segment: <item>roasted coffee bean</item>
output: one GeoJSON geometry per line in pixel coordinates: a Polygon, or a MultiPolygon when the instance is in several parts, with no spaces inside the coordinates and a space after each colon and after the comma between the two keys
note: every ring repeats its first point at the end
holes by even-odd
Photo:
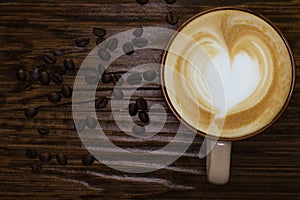
{"type": "Polygon", "coordinates": [[[132,74],[127,77],[127,81],[130,85],[134,85],[138,84],[142,81],[142,77],[141,75],[137,73],[134,73],[132,74]]]}
{"type": "Polygon", "coordinates": [[[54,64],[56,61],[56,57],[51,53],[45,53],[43,56],[44,61],[48,64],[54,64]]]}
{"type": "Polygon", "coordinates": [[[93,31],[94,35],[98,36],[99,37],[104,37],[106,34],[106,29],[102,28],[93,28],[93,31]]]}
{"type": "Polygon", "coordinates": [[[108,49],[112,51],[116,49],[118,46],[118,42],[117,38],[113,38],[109,40],[108,43],[108,49]]]}
{"type": "Polygon", "coordinates": [[[64,85],[61,87],[61,92],[64,97],[67,98],[71,98],[72,96],[72,88],[68,87],[70,86],[64,85]]]}
{"type": "Polygon", "coordinates": [[[103,40],[98,44],[97,43],[99,50],[107,50],[108,46],[108,40],[101,39],[103,40]]]}
{"type": "Polygon", "coordinates": [[[40,64],[39,66],[36,67],[40,70],[38,71],[43,71],[47,69],[47,64],[43,63],[44,64],[40,64]]]}
{"type": "Polygon", "coordinates": [[[33,79],[34,81],[39,79],[40,72],[39,68],[36,67],[33,71],[31,77],[32,77],[32,81],[33,79]]]}
{"type": "Polygon", "coordinates": [[[133,31],[133,35],[136,37],[141,37],[143,34],[143,29],[140,25],[140,27],[138,27],[133,31]]]}
{"type": "Polygon", "coordinates": [[[106,107],[106,106],[108,103],[108,98],[106,96],[102,96],[98,98],[95,102],[95,108],[98,109],[106,107]]]}
{"type": "Polygon", "coordinates": [[[89,116],[85,119],[85,123],[88,128],[93,129],[97,126],[97,120],[94,118],[90,116],[89,116]]]}
{"type": "Polygon", "coordinates": [[[130,55],[134,53],[134,47],[132,43],[130,42],[128,42],[124,44],[122,50],[123,48],[124,53],[128,55],[130,55]]]}
{"type": "Polygon", "coordinates": [[[40,127],[38,128],[37,129],[38,133],[42,135],[44,135],[44,136],[49,134],[49,129],[44,127],[40,127]]]}
{"type": "Polygon", "coordinates": [[[90,38],[78,38],[75,42],[77,47],[83,47],[87,46],[90,42],[90,38]]]}
{"type": "Polygon", "coordinates": [[[30,107],[26,109],[25,112],[25,116],[29,118],[31,118],[35,117],[38,113],[37,109],[33,107],[30,107]]]}
{"type": "Polygon", "coordinates": [[[128,107],[130,116],[135,116],[138,112],[138,108],[136,104],[134,103],[130,103],[128,107]]]}
{"type": "Polygon", "coordinates": [[[147,39],[146,39],[142,37],[135,37],[137,38],[133,38],[132,41],[133,45],[139,48],[142,48],[148,45],[148,43],[147,39]]]}
{"type": "Polygon", "coordinates": [[[117,99],[123,99],[124,98],[124,94],[122,90],[117,88],[116,87],[113,91],[112,95],[117,99]]]}
{"type": "Polygon", "coordinates": [[[86,166],[92,165],[94,163],[95,159],[95,157],[94,156],[90,154],[87,154],[83,156],[82,160],[82,164],[86,166]]]}
{"type": "Polygon", "coordinates": [[[57,162],[61,165],[67,165],[68,164],[68,160],[66,156],[64,154],[60,153],[58,153],[57,155],[56,153],[56,158],[57,162]]]}
{"type": "Polygon", "coordinates": [[[168,4],[172,4],[176,2],[176,0],[166,0],[164,1],[168,4]]]}
{"type": "Polygon", "coordinates": [[[32,172],[35,173],[40,173],[42,168],[42,166],[40,162],[38,161],[34,161],[31,167],[32,168],[32,172]]]}
{"type": "Polygon", "coordinates": [[[99,48],[98,54],[100,58],[104,61],[109,61],[111,57],[110,53],[106,50],[100,49],[99,48]]]}
{"type": "Polygon", "coordinates": [[[133,133],[137,134],[141,134],[145,133],[145,127],[140,125],[134,125],[132,129],[133,133]]]}
{"type": "Polygon", "coordinates": [[[56,103],[60,101],[61,99],[61,95],[59,93],[55,92],[52,92],[47,95],[49,101],[52,102],[56,103]]]}
{"type": "Polygon", "coordinates": [[[93,84],[91,85],[98,83],[99,79],[99,76],[97,74],[93,73],[94,74],[89,74],[85,75],[85,81],[89,84],[93,84]]]}
{"type": "Polygon", "coordinates": [[[178,22],[178,18],[177,14],[173,11],[169,12],[166,16],[167,22],[171,25],[176,25],[178,22]]]}
{"type": "Polygon", "coordinates": [[[36,158],[37,156],[37,152],[32,148],[27,148],[26,150],[26,154],[28,158],[36,158]]]}
{"type": "Polygon", "coordinates": [[[112,75],[110,74],[104,73],[102,76],[101,81],[106,84],[113,82],[112,81],[112,75]]]}
{"type": "Polygon", "coordinates": [[[148,104],[146,100],[142,97],[141,97],[137,99],[136,102],[137,105],[140,110],[145,111],[148,109],[148,104]]]}
{"type": "Polygon", "coordinates": [[[50,81],[50,75],[46,72],[41,72],[39,79],[42,85],[49,85],[50,81]]]}
{"type": "Polygon", "coordinates": [[[39,160],[43,162],[47,162],[51,161],[52,157],[53,156],[49,153],[46,152],[42,153],[39,155],[39,160]]]}
{"type": "Polygon", "coordinates": [[[63,82],[63,78],[60,74],[56,73],[54,73],[51,78],[52,82],[56,84],[57,85],[61,85],[63,82]]]}
{"type": "Polygon", "coordinates": [[[76,119],[75,121],[76,125],[76,127],[74,123],[74,128],[78,131],[80,132],[83,131],[86,125],[85,122],[86,121],[81,119],[76,119]]]}
{"type": "Polygon", "coordinates": [[[148,3],[150,1],[148,0],[136,0],[137,3],[141,5],[144,5],[148,3]]]}
{"type": "Polygon", "coordinates": [[[60,65],[56,64],[52,66],[52,73],[57,73],[61,75],[67,74],[66,73],[66,68],[60,65]]]}
{"type": "Polygon", "coordinates": [[[75,65],[72,59],[68,58],[66,59],[65,59],[63,63],[64,63],[64,66],[66,70],[70,70],[71,71],[75,69],[75,65]]]}
{"type": "Polygon", "coordinates": [[[26,81],[27,76],[25,71],[23,69],[19,69],[16,74],[16,76],[18,80],[23,82],[26,81]]]}
{"type": "Polygon", "coordinates": [[[105,70],[105,67],[101,64],[99,64],[98,67],[98,72],[100,75],[104,74],[105,70]]]}
{"type": "Polygon", "coordinates": [[[149,70],[145,72],[144,71],[143,76],[144,80],[149,81],[153,81],[156,77],[157,76],[156,71],[152,70],[149,70]]]}
{"type": "MultiPolygon", "coordinates": [[[[100,44],[104,42],[105,41],[107,41],[105,39],[100,37],[101,38],[97,38],[96,40],[96,44],[98,47],[99,49],[100,44]]],[[[102,48],[102,47],[101,46],[101,48],[102,48]]],[[[106,49],[106,48],[105,47],[105,49],[106,49]]]]}
{"type": "Polygon", "coordinates": [[[54,52],[54,55],[59,56],[65,55],[64,54],[63,50],[57,50],[54,52]]]}
{"type": "Polygon", "coordinates": [[[117,74],[115,75],[113,75],[113,82],[114,84],[119,86],[123,84],[123,80],[121,75],[117,74]]]}
{"type": "Polygon", "coordinates": [[[140,111],[142,112],[139,112],[138,116],[141,121],[145,123],[148,123],[150,119],[149,120],[149,115],[144,111],[140,111]]]}
{"type": "Polygon", "coordinates": [[[13,87],[12,91],[15,92],[19,92],[23,91],[29,87],[32,83],[30,82],[19,82],[13,87]]]}

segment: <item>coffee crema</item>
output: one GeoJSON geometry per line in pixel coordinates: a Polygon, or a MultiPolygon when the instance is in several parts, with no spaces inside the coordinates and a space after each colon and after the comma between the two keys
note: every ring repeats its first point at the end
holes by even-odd
{"type": "Polygon", "coordinates": [[[219,136],[219,131],[208,130],[212,122],[221,132],[220,138],[239,138],[256,132],[268,125],[277,115],[286,103],[291,89],[293,78],[292,60],[286,44],[280,35],[269,23],[255,15],[247,12],[233,9],[224,9],[208,12],[196,17],[183,26],[177,35],[173,39],[164,58],[163,78],[169,102],[177,114],[190,126],[200,131],[213,136],[219,136]]]}

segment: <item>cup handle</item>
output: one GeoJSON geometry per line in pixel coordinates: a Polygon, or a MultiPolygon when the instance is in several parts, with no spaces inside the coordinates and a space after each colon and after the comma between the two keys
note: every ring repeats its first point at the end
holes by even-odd
{"type": "Polygon", "coordinates": [[[209,139],[206,144],[207,144],[206,149],[211,152],[209,152],[206,159],[206,164],[207,178],[209,182],[215,184],[220,185],[225,184],[228,182],[230,174],[230,166],[231,148],[232,144],[231,142],[219,141],[209,139]]]}

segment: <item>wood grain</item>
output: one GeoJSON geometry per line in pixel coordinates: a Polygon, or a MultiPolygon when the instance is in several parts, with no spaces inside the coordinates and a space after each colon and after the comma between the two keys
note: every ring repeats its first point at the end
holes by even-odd
{"type": "MultiPolygon", "coordinates": [[[[221,6],[235,6],[251,9],[271,19],[285,34],[292,47],[297,67],[297,80],[300,76],[300,0],[259,1],[255,0],[187,1],[179,0],[174,4],[168,5],[162,0],[150,0],[149,4],[141,6],[134,0],[103,0],[93,1],[65,0],[57,1],[43,0],[39,1],[27,0],[1,0],[0,5],[0,58],[1,62],[0,73],[0,181],[0,199],[93,199],[97,198],[110,199],[300,199],[300,83],[296,82],[295,91],[290,104],[283,116],[271,127],[261,134],[249,139],[235,142],[233,146],[231,176],[230,182],[224,186],[217,186],[209,184],[206,179],[204,159],[199,159],[197,155],[203,139],[197,136],[192,145],[184,155],[168,167],[151,173],[135,174],[120,172],[97,162],[88,167],[81,164],[82,156],[87,153],[74,128],[70,99],[64,99],[58,104],[48,103],[46,95],[51,91],[59,91],[60,87],[55,85],[45,86],[33,84],[23,92],[16,92],[12,89],[17,83],[14,73],[16,69],[22,67],[29,73],[42,62],[43,53],[64,49],[66,54],[57,58],[57,63],[61,64],[66,57],[74,59],[77,70],[87,54],[96,46],[97,37],[92,34],[93,27],[105,27],[107,31],[107,38],[119,32],[133,28],[139,25],[167,27],[173,29],[194,15],[206,9],[221,6]],[[36,149],[38,153],[49,152],[54,155],[60,151],[69,158],[68,166],[59,166],[55,159],[44,165],[41,174],[33,174],[31,170],[32,159],[26,157],[24,150],[29,147],[36,149]],[[167,12],[174,10],[179,17],[179,24],[175,26],[167,25],[165,17],[167,12]],[[33,119],[24,118],[24,109],[30,106],[37,106],[40,113],[33,119]],[[80,37],[90,37],[92,42],[85,48],[75,48],[75,40],[80,37]],[[40,136],[35,129],[40,126],[50,127],[49,136],[40,136]]],[[[145,141],[127,136],[118,129],[113,119],[110,106],[106,108],[98,110],[98,116],[108,137],[117,145],[124,148],[151,150],[162,147],[171,141],[179,123],[167,108],[167,121],[161,133],[145,141]]],[[[109,70],[113,73],[124,73],[136,65],[152,62],[160,62],[161,51],[148,50],[136,52],[130,57],[123,56],[111,65],[109,70]]],[[[160,87],[151,85],[141,88],[135,93],[135,97],[144,96],[152,104],[158,103],[165,106],[160,87]]],[[[113,85],[100,86],[97,95],[109,95],[113,85]]],[[[76,78],[69,74],[64,77],[65,83],[71,86],[76,78]]]]}

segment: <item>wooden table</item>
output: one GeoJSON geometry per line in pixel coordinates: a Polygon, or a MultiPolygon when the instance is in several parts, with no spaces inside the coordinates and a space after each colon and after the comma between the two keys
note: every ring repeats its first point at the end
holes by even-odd
{"type": "MultiPolygon", "coordinates": [[[[278,1],[225,0],[217,1],[177,0],[176,4],[168,5],[162,0],[150,0],[149,4],[141,6],[134,0],[118,0],[114,1],[104,0],[93,1],[65,0],[56,1],[44,0],[38,1],[0,0],[0,58],[1,62],[0,73],[0,145],[0,199],[43,199],[47,198],[60,199],[92,199],[97,198],[110,199],[239,199],[300,199],[300,83],[296,83],[294,95],[285,113],[273,126],[261,134],[250,139],[234,142],[232,156],[231,179],[227,185],[217,186],[209,184],[206,179],[205,160],[197,157],[203,139],[199,136],[184,155],[168,167],[151,173],[135,174],[121,172],[110,168],[97,161],[91,166],[83,166],[81,162],[82,156],[87,153],[74,129],[70,99],[64,99],[58,104],[49,103],[46,96],[50,91],[57,91],[60,87],[51,83],[50,86],[32,85],[24,91],[16,92],[12,90],[17,83],[14,71],[21,66],[29,73],[38,65],[43,62],[41,57],[44,53],[62,49],[69,49],[66,55],[56,57],[60,65],[66,57],[72,58],[78,68],[90,50],[96,46],[97,37],[92,34],[93,27],[105,27],[107,31],[107,38],[115,34],[139,26],[157,26],[175,29],[178,27],[166,24],[166,14],[173,9],[179,17],[179,25],[200,11],[220,6],[235,6],[251,9],[264,15],[273,21],[285,34],[293,49],[297,68],[297,79],[300,75],[300,0],[278,1]],[[36,149],[38,153],[48,152],[54,155],[60,151],[69,158],[69,164],[61,167],[54,158],[48,163],[44,164],[41,173],[37,174],[32,173],[31,166],[34,159],[26,158],[25,149],[30,147],[36,149]],[[37,106],[40,113],[33,119],[29,119],[24,116],[24,109],[30,106],[37,106]],[[92,38],[90,43],[85,49],[75,47],[74,41],[80,37],[92,38]],[[51,128],[48,136],[40,136],[35,129],[41,125],[51,128]]],[[[141,143],[128,140],[115,126],[109,109],[99,110],[100,121],[107,125],[105,130],[108,137],[114,136],[113,142],[121,147],[138,147],[149,151],[167,144],[171,140],[178,122],[168,110],[168,119],[163,135],[149,142],[141,143]]],[[[161,51],[138,51],[130,57],[122,57],[112,65],[111,72],[124,72],[139,64],[160,61],[161,51]]],[[[165,106],[160,88],[155,86],[137,90],[136,96],[143,96],[151,102],[159,102],[165,106]]],[[[73,85],[75,77],[66,75],[64,83],[73,85]]],[[[103,88],[112,88],[111,84],[103,88]]]]}

